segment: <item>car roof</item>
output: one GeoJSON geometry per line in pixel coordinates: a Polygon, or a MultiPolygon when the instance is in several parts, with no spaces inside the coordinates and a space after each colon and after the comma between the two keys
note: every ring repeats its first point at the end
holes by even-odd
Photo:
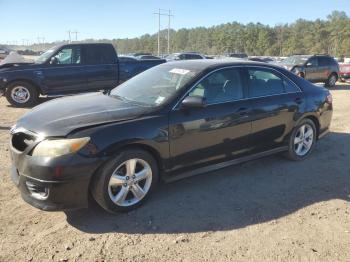
{"type": "Polygon", "coordinates": [[[275,66],[270,64],[259,62],[240,59],[204,59],[200,60],[182,60],[170,62],[161,65],[168,66],[177,66],[184,69],[188,69],[201,70],[201,71],[209,69],[214,69],[223,67],[236,66],[242,66],[246,65],[255,66],[262,66],[272,68],[280,68],[279,66],[275,66]]]}
{"type": "Polygon", "coordinates": [[[92,42],[84,42],[80,43],[81,42],[77,43],[64,43],[57,45],[51,48],[56,48],[54,49],[60,48],[64,46],[68,46],[81,45],[112,45],[111,43],[101,42],[102,43],[92,42]]]}

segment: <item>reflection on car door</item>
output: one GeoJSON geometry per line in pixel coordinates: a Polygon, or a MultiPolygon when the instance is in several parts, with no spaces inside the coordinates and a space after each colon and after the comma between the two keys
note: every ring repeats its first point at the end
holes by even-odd
{"type": "Polygon", "coordinates": [[[293,128],[296,114],[298,113],[300,107],[305,105],[304,97],[297,86],[292,81],[273,70],[265,68],[252,67],[248,67],[245,72],[248,79],[249,96],[252,106],[252,134],[256,153],[269,150],[275,147],[280,147],[285,138],[293,128]]]}
{"type": "Polygon", "coordinates": [[[39,77],[43,77],[43,82],[47,90],[47,94],[52,95],[56,94],[69,93],[73,93],[78,92],[86,86],[87,81],[86,77],[85,66],[81,62],[81,47],[78,45],[73,45],[71,46],[67,46],[59,50],[54,56],[57,60],[57,64],[52,64],[48,65],[44,68],[35,72],[39,77]]]}
{"type": "Polygon", "coordinates": [[[323,81],[327,79],[330,74],[330,67],[331,65],[330,58],[322,56],[318,56],[320,57],[317,57],[318,61],[318,69],[319,67],[318,74],[318,80],[323,81]]]}
{"type": "Polygon", "coordinates": [[[235,158],[249,152],[251,144],[249,138],[251,132],[250,109],[250,102],[243,99],[245,96],[240,69],[236,68],[218,70],[205,78],[200,83],[196,85],[188,95],[191,96],[200,96],[204,98],[206,102],[206,106],[202,108],[195,108],[185,109],[180,106],[176,107],[170,114],[169,132],[170,142],[170,153],[172,157],[172,165],[174,170],[180,170],[184,171],[190,168],[202,166],[235,158]]]}
{"type": "Polygon", "coordinates": [[[320,78],[319,77],[318,61],[316,57],[312,57],[307,61],[305,69],[305,78],[311,81],[315,81],[320,78]]]}

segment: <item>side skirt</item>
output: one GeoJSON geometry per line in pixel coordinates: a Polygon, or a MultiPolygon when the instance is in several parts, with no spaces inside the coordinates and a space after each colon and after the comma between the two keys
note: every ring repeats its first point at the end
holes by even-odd
{"type": "Polygon", "coordinates": [[[259,153],[239,158],[220,163],[200,168],[177,175],[171,176],[167,176],[164,180],[166,183],[176,181],[185,178],[197,175],[203,174],[220,169],[233,165],[257,159],[274,154],[286,151],[288,150],[288,146],[282,146],[284,147],[280,147],[259,153]]]}

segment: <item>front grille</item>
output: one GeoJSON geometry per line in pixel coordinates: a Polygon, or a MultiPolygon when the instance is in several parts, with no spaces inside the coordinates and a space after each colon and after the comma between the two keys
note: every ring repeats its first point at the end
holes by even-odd
{"type": "Polygon", "coordinates": [[[23,152],[28,146],[35,142],[36,138],[34,135],[32,135],[22,132],[17,132],[19,133],[14,133],[12,136],[11,143],[13,147],[19,151],[23,152]]]}

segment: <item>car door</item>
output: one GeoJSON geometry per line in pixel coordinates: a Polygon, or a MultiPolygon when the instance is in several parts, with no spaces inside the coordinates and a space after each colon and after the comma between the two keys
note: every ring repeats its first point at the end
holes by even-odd
{"type": "Polygon", "coordinates": [[[319,56],[318,58],[317,56],[318,62],[318,69],[319,67],[318,74],[318,79],[319,81],[323,81],[327,80],[329,75],[330,75],[331,71],[330,69],[331,65],[330,58],[323,56],[319,56]]]}
{"type": "Polygon", "coordinates": [[[305,100],[303,94],[297,86],[292,81],[273,69],[261,67],[249,67],[245,70],[248,81],[248,86],[249,90],[248,95],[250,101],[252,105],[252,137],[255,147],[254,152],[256,153],[277,148],[282,146],[285,138],[289,135],[294,126],[295,119],[299,111],[305,104],[305,100]]]}
{"type": "Polygon", "coordinates": [[[51,62],[42,69],[34,72],[43,79],[43,83],[47,90],[47,94],[51,95],[58,94],[71,93],[75,93],[86,88],[87,79],[86,78],[85,66],[81,62],[81,45],[72,45],[70,46],[66,46],[56,52],[51,59],[51,62]]]}
{"type": "Polygon", "coordinates": [[[83,61],[86,66],[87,80],[87,87],[90,91],[94,91],[114,88],[118,83],[118,68],[117,64],[115,51],[113,46],[109,45],[99,44],[90,44],[88,45],[84,45],[84,52],[83,61]]]}
{"type": "Polygon", "coordinates": [[[319,78],[319,73],[318,62],[317,57],[311,57],[305,64],[305,79],[306,79],[310,81],[317,81],[319,78]]]}
{"type": "Polygon", "coordinates": [[[231,159],[236,158],[248,152],[252,146],[249,139],[251,131],[251,123],[249,115],[251,105],[245,97],[244,85],[241,76],[241,70],[237,67],[232,68],[221,69],[210,74],[203,79],[191,89],[187,96],[198,96],[203,98],[205,102],[205,106],[200,108],[182,108],[180,103],[170,114],[169,125],[170,152],[172,159],[172,165],[174,170],[184,170],[190,168],[203,166],[231,159]]]}

